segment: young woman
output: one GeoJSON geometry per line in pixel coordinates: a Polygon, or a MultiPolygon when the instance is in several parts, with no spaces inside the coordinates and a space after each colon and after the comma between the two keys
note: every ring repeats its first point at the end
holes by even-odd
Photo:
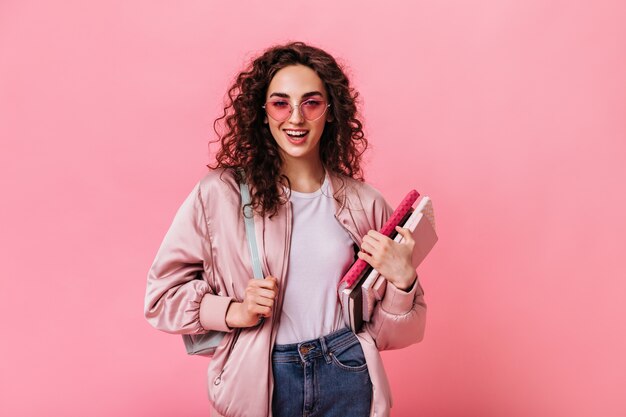
{"type": "Polygon", "coordinates": [[[363,180],[360,159],[367,146],[355,102],[358,95],[334,58],[324,51],[299,41],[269,48],[235,79],[223,117],[226,130],[220,136],[221,146],[214,164],[181,205],[149,271],[145,303],[145,317],[155,328],[172,333],[202,333],[213,329],[227,332],[211,360],[208,371],[208,390],[212,416],[340,416],[347,417],[388,416],[393,401],[379,351],[400,348],[419,342],[423,337],[426,311],[422,289],[410,260],[414,243],[407,229],[397,228],[405,240],[399,244],[378,232],[393,210],[378,191],[363,180]],[[357,257],[366,260],[388,280],[384,297],[376,306],[371,319],[357,335],[344,322],[337,294],[337,283],[357,257]],[[265,279],[253,279],[238,186],[244,180],[250,187],[256,234],[265,279]]]}

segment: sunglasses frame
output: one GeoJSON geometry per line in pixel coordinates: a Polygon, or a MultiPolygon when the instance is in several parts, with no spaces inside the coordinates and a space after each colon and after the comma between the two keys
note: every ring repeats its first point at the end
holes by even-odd
{"type": "Polygon", "coordinates": [[[271,116],[267,110],[266,105],[274,101],[269,101],[265,103],[262,107],[265,111],[268,117],[270,117],[274,120],[278,122],[282,122],[289,119],[293,115],[294,107],[298,109],[299,114],[307,121],[313,121],[317,120],[326,114],[327,111],[331,104],[327,104],[322,114],[314,119],[309,119],[305,117],[300,106],[304,103],[311,100],[327,103],[327,100],[313,99],[307,99],[299,103],[295,103],[295,107],[291,102],[287,101],[290,107],[290,111],[288,116],[282,120],[277,119],[271,116]]]}

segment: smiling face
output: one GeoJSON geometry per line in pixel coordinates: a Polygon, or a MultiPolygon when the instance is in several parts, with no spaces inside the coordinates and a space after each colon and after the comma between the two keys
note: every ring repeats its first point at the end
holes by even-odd
{"type": "Polygon", "coordinates": [[[305,159],[312,161],[319,160],[319,143],[326,121],[332,121],[332,116],[328,108],[317,120],[308,120],[300,113],[315,112],[315,106],[325,106],[330,103],[322,81],[313,69],[303,65],[290,65],[278,71],[274,76],[269,84],[265,98],[275,110],[287,107],[289,102],[293,108],[292,113],[284,121],[276,120],[266,113],[264,120],[269,126],[272,135],[279,147],[283,161],[288,162],[305,159]],[[296,110],[296,104],[304,103],[302,111],[296,110]],[[298,132],[305,132],[304,136],[297,136],[298,132]]]}

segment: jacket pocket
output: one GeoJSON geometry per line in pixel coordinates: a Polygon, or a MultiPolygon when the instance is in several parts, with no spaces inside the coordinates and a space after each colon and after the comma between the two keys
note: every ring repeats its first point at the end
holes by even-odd
{"type": "Polygon", "coordinates": [[[268,377],[267,370],[259,359],[261,353],[257,348],[257,351],[249,351],[253,346],[255,332],[249,328],[235,329],[233,335],[225,349],[217,358],[218,360],[209,364],[208,381],[208,397],[214,409],[223,416],[236,417],[267,417],[265,406],[269,398],[268,377]]]}
{"type": "Polygon", "coordinates": [[[224,355],[221,359],[220,364],[220,369],[216,376],[213,379],[212,384],[217,386],[221,384],[221,379],[224,372],[228,365],[228,361],[239,337],[242,328],[236,328],[233,333],[234,333],[232,337],[228,348],[224,355]]]}

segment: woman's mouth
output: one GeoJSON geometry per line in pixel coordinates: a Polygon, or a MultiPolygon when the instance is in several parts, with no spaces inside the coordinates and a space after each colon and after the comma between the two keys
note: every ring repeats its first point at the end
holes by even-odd
{"type": "Polygon", "coordinates": [[[284,131],[286,137],[288,141],[294,144],[300,144],[304,142],[308,136],[309,131],[307,130],[299,130],[285,129],[284,131]]]}

